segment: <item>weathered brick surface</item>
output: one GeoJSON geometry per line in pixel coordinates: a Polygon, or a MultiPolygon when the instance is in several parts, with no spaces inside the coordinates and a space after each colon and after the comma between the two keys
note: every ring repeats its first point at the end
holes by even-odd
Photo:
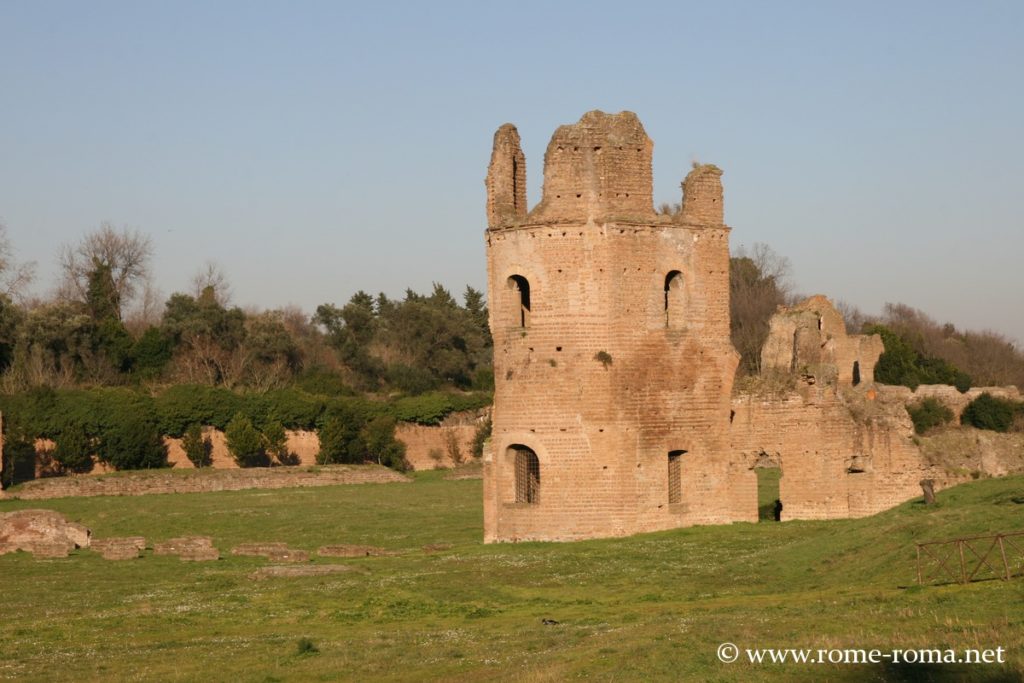
{"type": "Polygon", "coordinates": [[[232,549],[231,554],[237,556],[268,556],[273,552],[283,552],[289,550],[288,544],[281,542],[255,542],[240,544],[232,549]]]}
{"type": "Polygon", "coordinates": [[[296,563],[307,562],[310,558],[308,551],[287,548],[286,549],[274,550],[269,551],[266,555],[268,559],[275,562],[296,563]]]}
{"type": "Polygon", "coordinates": [[[21,550],[32,553],[40,557],[66,557],[70,551],[77,547],[89,547],[91,540],[91,533],[89,529],[80,524],[67,521],[62,514],[55,511],[42,509],[25,509],[0,514],[0,554],[21,550]]]}
{"type": "Polygon", "coordinates": [[[435,426],[400,423],[396,426],[395,437],[406,445],[406,459],[414,470],[420,470],[452,467],[457,464],[453,460],[450,446],[454,438],[463,462],[472,460],[472,450],[474,438],[481,422],[489,416],[489,410],[454,413],[446,417],[440,425],[435,426]],[[440,455],[439,459],[433,456],[440,455]]]}
{"type": "Polygon", "coordinates": [[[90,549],[100,553],[105,560],[121,560],[136,559],[140,556],[140,552],[146,548],[145,537],[132,536],[134,537],[112,537],[100,539],[93,539],[90,549]]]}
{"type": "Polygon", "coordinates": [[[792,307],[783,307],[771,318],[769,335],[762,350],[762,369],[788,372],[806,372],[823,364],[836,368],[837,380],[841,385],[868,384],[874,383],[874,367],[884,349],[880,335],[848,335],[841,314],[827,298],[817,294],[792,307]]]}
{"type": "Polygon", "coordinates": [[[154,555],[177,555],[181,561],[207,561],[218,560],[220,556],[219,552],[213,545],[212,538],[205,536],[187,536],[167,540],[154,545],[154,555]]]}

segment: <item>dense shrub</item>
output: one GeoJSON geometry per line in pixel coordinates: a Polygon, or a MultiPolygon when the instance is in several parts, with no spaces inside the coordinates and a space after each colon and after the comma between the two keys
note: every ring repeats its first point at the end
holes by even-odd
{"type": "Polygon", "coordinates": [[[78,423],[68,423],[56,441],[57,446],[52,456],[60,465],[62,470],[79,473],[91,471],[94,463],[93,458],[96,448],[94,439],[90,438],[84,426],[78,423]]]}
{"type": "Polygon", "coordinates": [[[916,404],[907,406],[907,411],[912,419],[916,434],[924,434],[930,429],[949,422],[953,419],[953,412],[944,404],[936,398],[928,397],[916,404]]]}
{"type": "Polygon", "coordinates": [[[162,433],[179,438],[190,425],[197,423],[216,427],[223,430],[234,415],[245,410],[245,400],[243,396],[224,388],[201,385],[176,385],[167,389],[156,398],[156,407],[162,433]]]}
{"type": "Polygon", "coordinates": [[[961,423],[981,429],[985,429],[1000,432],[1008,432],[1013,424],[1016,413],[1022,410],[1022,404],[1006,399],[995,397],[986,392],[974,399],[965,409],[961,416],[961,423]]]}
{"type": "Polygon", "coordinates": [[[181,444],[186,456],[193,465],[197,468],[206,467],[212,465],[212,444],[210,438],[203,435],[201,425],[197,423],[193,423],[184,433],[181,444]]]}
{"type": "Polygon", "coordinates": [[[379,464],[401,471],[408,469],[408,464],[405,459],[405,445],[394,438],[396,422],[394,418],[389,416],[383,416],[371,419],[360,431],[360,437],[364,451],[364,457],[375,461],[379,464]]]}
{"type": "Polygon", "coordinates": [[[343,396],[354,395],[355,391],[345,384],[341,376],[337,373],[322,367],[313,367],[303,372],[295,381],[295,387],[311,395],[322,396],[343,396]]]}
{"type": "Polygon", "coordinates": [[[136,413],[123,414],[114,424],[104,430],[99,440],[97,452],[101,460],[109,464],[118,470],[145,469],[167,467],[167,451],[154,414],[136,413]]]}
{"type": "Polygon", "coordinates": [[[400,421],[411,422],[424,425],[438,425],[449,413],[471,410],[477,410],[490,404],[492,400],[491,395],[484,393],[452,394],[451,393],[434,392],[426,394],[401,398],[394,402],[391,409],[393,416],[400,421]]]}
{"type": "Polygon", "coordinates": [[[904,338],[883,325],[870,325],[864,331],[869,334],[879,334],[883,340],[884,351],[879,358],[874,371],[875,380],[883,384],[900,385],[915,389],[921,384],[943,384],[955,386],[961,393],[966,392],[971,386],[971,378],[947,361],[940,358],[922,355],[904,338]]]}
{"type": "Polygon", "coordinates": [[[264,448],[262,435],[255,427],[249,417],[239,411],[230,421],[225,428],[225,436],[228,448],[239,467],[249,467],[269,465],[264,448]]]}
{"type": "Polygon", "coordinates": [[[355,463],[362,462],[364,448],[360,435],[360,431],[365,422],[357,412],[343,405],[337,405],[331,407],[327,412],[319,431],[320,445],[320,451],[317,457],[317,461],[322,464],[347,463],[355,463]]]}
{"type": "Polygon", "coordinates": [[[328,399],[294,389],[280,389],[261,394],[247,395],[245,402],[246,411],[257,427],[263,429],[276,421],[286,428],[311,430],[315,428],[328,399]]]}

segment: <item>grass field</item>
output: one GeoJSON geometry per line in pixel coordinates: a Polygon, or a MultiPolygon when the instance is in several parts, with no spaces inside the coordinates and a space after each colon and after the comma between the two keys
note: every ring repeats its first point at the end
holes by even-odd
{"type": "Polygon", "coordinates": [[[412,483],[134,497],[0,502],[0,512],[37,506],[56,509],[92,528],[95,537],[144,534],[150,543],[185,534],[212,535],[225,558],[215,563],[188,563],[148,552],[138,561],[111,562],[83,549],[66,559],[38,561],[23,553],[0,557],[0,677],[22,680],[298,681],[359,680],[833,680],[1018,681],[1024,679],[1024,578],[925,588],[914,587],[914,541],[1024,528],[1024,477],[983,480],[940,493],[937,507],[913,502],[869,519],[826,522],[787,522],[692,528],[622,539],[560,544],[482,545],[480,481],[446,481],[437,473],[423,473],[412,483]],[[725,641],[743,648],[1006,648],[1006,665],[901,666],[721,663],[715,649],[725,641]],[[230,556],[231,546],[250,541],[284,541],[304,550],[337,543],[373,544],[400,551],[398,555],[341,560],[354,571],[326,576],[253,581],[248,575],[267,560],[230,556]],[[452,548],[428,554],[421,546],[444,543],[452,548]]]}

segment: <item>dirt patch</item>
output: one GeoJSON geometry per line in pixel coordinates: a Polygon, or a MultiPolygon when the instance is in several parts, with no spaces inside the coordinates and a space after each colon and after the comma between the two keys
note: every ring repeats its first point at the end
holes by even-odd
{"type": "Polygon", "coordinates": [[[105,560],[120,560],[137,559],[146,547],[146,541],[144,537],[138,536],[130,537],[112,537],[100,539],[93,539],[90,548],[95,551],[100,553],[105,560]]]}
{"type": "Polygon", "coordinates": [[[259,569],[250,574],[249,577],[254,580],[262,580],[270,578],[292,578],[327,575],[352,571],[350,567],[343,565],[335,565],[286,566],[272,566],[259,569]]]}
{"type": "Polygon", "coordinates": [[[474,461],[464,465],[458,466],[443,476],[445,480],[467,480],[482,479],[482,463],[478,461],[474,461]]]}
{"type": "Polygon", "coordinates": [[[358,545],[349,545],[343,544],[341,545],[324,546],[318,549],[317,554],[322,557],[357,557],[376,556],[393,555],[398,553],[374,546],[358,545]]]}
{"type": "Polygon", "coordinates": [[[86,475],[41,479],[28,482],[3,492],[0,497],[23,499],[43,499],[68,497],[117,496],[224,491],[248,489],[267,489],[371,483],[409,482],[409,478],[395,471],[376,465],[332,465],[313,467],[285,467],[218,470],[207,468],[200,470],[154,470],[120,473],[103,476],[86,475]]]}

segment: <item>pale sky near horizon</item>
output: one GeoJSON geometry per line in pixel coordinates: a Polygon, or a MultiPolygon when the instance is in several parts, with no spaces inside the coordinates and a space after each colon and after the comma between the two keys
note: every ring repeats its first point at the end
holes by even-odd
{"type": "Polygon", "coordinates": [[[635,111],[654,141],[655,202],[679,201],[679,184],[694,159],[723,167],[726,217],[733,247],[763,242],[791,260],[796,289],[846,301],[874,314],[888,301],[908,304],[961,328],[992,329],[1024,342],[1024,3],[1020,2],[603,2],[433,3],[259,2],[67,2],[0,0],[0,214],[19,258],[39,262],[37,293],[43,294],[57,281],[56,250],[107,221],[151,234],[155,245],[154,274],[164,296],[182,290],[207,260],[219,262],[230,278],[236,304],[266,308],[295,304],[310,312],[322,302],[343,303],[358,289],[398,296],[408,287],[425,292],[435,280],[460,294],[466,284],[485,289],[484,180],[494,130],[507,120],[518,125],[526,155],[530,205],[539,202],[543,152],[554,129],[592,109],[635,111]]]}

